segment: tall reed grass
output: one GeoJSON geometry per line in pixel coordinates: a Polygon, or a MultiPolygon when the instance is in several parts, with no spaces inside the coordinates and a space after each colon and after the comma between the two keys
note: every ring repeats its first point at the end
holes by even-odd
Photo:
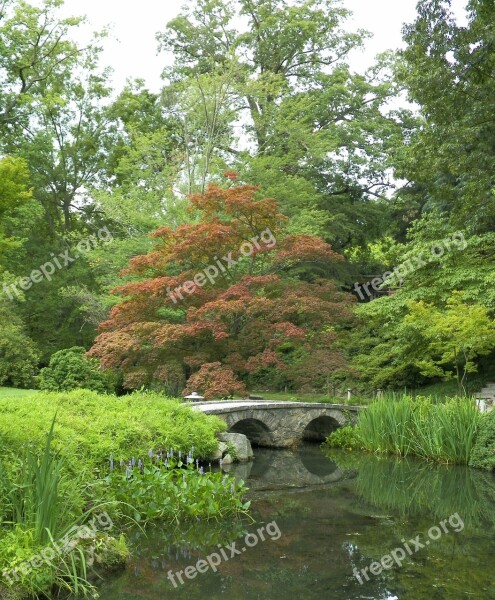
{"type": "Polygon", "coordinates": [[[376,401],[360,414],[356,431],[363,449],[379,453],[388,453],[404,456],[413,455],[426,459],[445,463],[468,464],[482,417],[478,410],[474,399],[455,397],[443,403],[434,403],[431,398],[403,396],[397,399],[381,399],[376,401]]]}
{"type": "Polygon", "coordinates": [[[55,422],[55,417],[51,425],[42,454],[38,456],[26,448],[22,456],[10,458],[15,462],[13,473],[10,477],[3,470],[2,501],[2,523],[22,526],[33,531],[33,543],[38,544],[47,544],[50,540],[50,536],[59,534],[59,511],[60,507],[59,488],[61,477],[62,460],[51,451],[55,422]]]}

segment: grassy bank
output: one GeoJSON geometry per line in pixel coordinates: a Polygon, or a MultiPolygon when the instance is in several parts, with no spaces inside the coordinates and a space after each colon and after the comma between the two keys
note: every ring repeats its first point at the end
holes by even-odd
{"type": "Polygon", "coordinates": [[[414,455],[424,459],[445,463],[469,464],[479,428],[483,418],[478,411],[474,400],[463,398],[453,398],[443,403],[433,402],[431,398],[422,397],[412,398],[406,395],[392,399],[384,399],[373,402],[366,411],[360,413],[357,426],[353,428],[349,427],[341,429],[331,435],[328,440],[329,446],[363,450],[379,453],[387,453],[402,456],[414,455]]]}
{"type": "Polygon", "coordinates": [[[0,398],[0,574],[0,598],[34,598],[55,595],[55,590],[63,589],[77,596],[91,597],[95,594],[94,581],[99,570],[124,563],[128,551],[126,533],[130,526],[144,526],[153,521],[177,524],[212,519],[235,519],[246,512],[249,505],[243,502],[245,487],[220,473],[204,472],[199,461],[208,457],[217,446],[216,433],[227,428],[224,422],[157,394],[135,394],[121,398],[79,390],[74,392],[58,394],[41,393],[0,398]],[[56,556],[50,560],[42,559],[48,548],[56,548],[56,556]],[[71,547],[70,532],[75,540],[71,547]]]}

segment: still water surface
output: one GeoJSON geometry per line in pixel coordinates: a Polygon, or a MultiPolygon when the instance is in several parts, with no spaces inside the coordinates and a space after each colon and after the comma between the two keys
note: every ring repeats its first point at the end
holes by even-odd
{"type": "Polygon", "coordinates": [[[338,451],[325,452],[315,445],[305,445],[295,451],[255,449],[256,458],[253,464],[236,466],[231,472],[247,481],[255,522],[236,526],[226,523],[216,525],[199,523],[178,533],[165,528],[155,528],[145,537],[136,533],[132,557],[125,572],[107,580],[100,590],[100,600],[229,599],[236,600],[495,600],[495,475],[461,467],[437,466],[414,460],[399,460],[338,451]],[[176,589],[167,577],[169,571],[175,573],[220,550],[219,544],[229,559],[190,580],[183,575],[183,586],[176,580],[176,589]],[[361,574],[362,585],[354,575],[399,548],[407,555],[400,566],[396,563],[378,575],[368,574],[369,581],[361,574]],[[246,550],[230,558],[232,551],[224,548],[236,540],[236,548],[246,550]],[[416,538],[425,547],[416,549],[410,540],[416,538]],[[266,528],[263,542],[257,531],[262,525],[266,528]],[[246,531],[254,534],[249,538],[250,548],[245,545],[246,531]]]}

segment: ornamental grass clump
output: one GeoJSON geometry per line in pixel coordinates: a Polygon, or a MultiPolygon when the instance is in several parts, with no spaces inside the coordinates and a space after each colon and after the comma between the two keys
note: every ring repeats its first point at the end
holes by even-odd
{"type": "Polygon", "coordinates": [[[482,417],[477,409],[475,400],[462,397],[454,397],[443,403],[434,403],[430,397],[418,397],[414,399],[405,395],[398,398],[377,400],[359,414],[358,422],[351,436],[348,431],[343,435],[336,432],[329,437],[328,442],[330,446],[346,448],[349,439],[356,440],[360,448],[371,452],[395,454],[401,456],[415,455],[424,459],[445,463],[468,464],[474,447],[482,417]]]}

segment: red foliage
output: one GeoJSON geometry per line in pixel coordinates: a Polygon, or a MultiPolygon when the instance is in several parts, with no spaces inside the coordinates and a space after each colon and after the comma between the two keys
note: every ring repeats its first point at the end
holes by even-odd
{"type": "Polygon", "coordinates": [[[237,181],[237,180],[239,177],[238,173],[236,171],[230,170],[226,170],[224,173],[224,177],[230,180],[231,181],[237,181]]]}
{"type": "Polygon", "coordinates": [[[198,372],[191,376],[184,391],[184,395],[190,394],[195,391],[199,391],[204,396],[207,401],[216,398],[229,398],[236,394],[246,397],[247,391],[244,385],[238,381],[231,368],[223,365],[220,362],[204,363],[198,372]]]}
{"type": "Polygon", "coordinates": [[[189,377],[187,389],[204,391],[199,384],[203,382],[208,394],[229,395],[242,389],[241,379],[273,368],[305,384],[322,369],[340,368],[344,359],[335,347],[336,334],[330,328],[348,327],[352,322],[351,295],[340,292],[332,281],[322,279],[306,282],[299,280],[294,267],[315,262],[329,265],[344,259],[321,239],[306,235],[287,235],[284,230],[285,218],[278,213],[274,199],[257,199],[258,187],[243,185],[226,190],[212,184],[205,194],[190,196],[191,207],[202,212],[203,218],[199,223],[181,226],[174,230],[164,226],[153,233],[157,245],[149,254],[132,259],[126,273],[139,279],[114,289],[123,299],[112,311],[89,355],[100,357],[103,366],[124,372],[126,386],[157,385],[170,380],[169,373],[174,372],[174,380],[180,380],[176,364],[182,365],[184,377],[189,377]]]}

